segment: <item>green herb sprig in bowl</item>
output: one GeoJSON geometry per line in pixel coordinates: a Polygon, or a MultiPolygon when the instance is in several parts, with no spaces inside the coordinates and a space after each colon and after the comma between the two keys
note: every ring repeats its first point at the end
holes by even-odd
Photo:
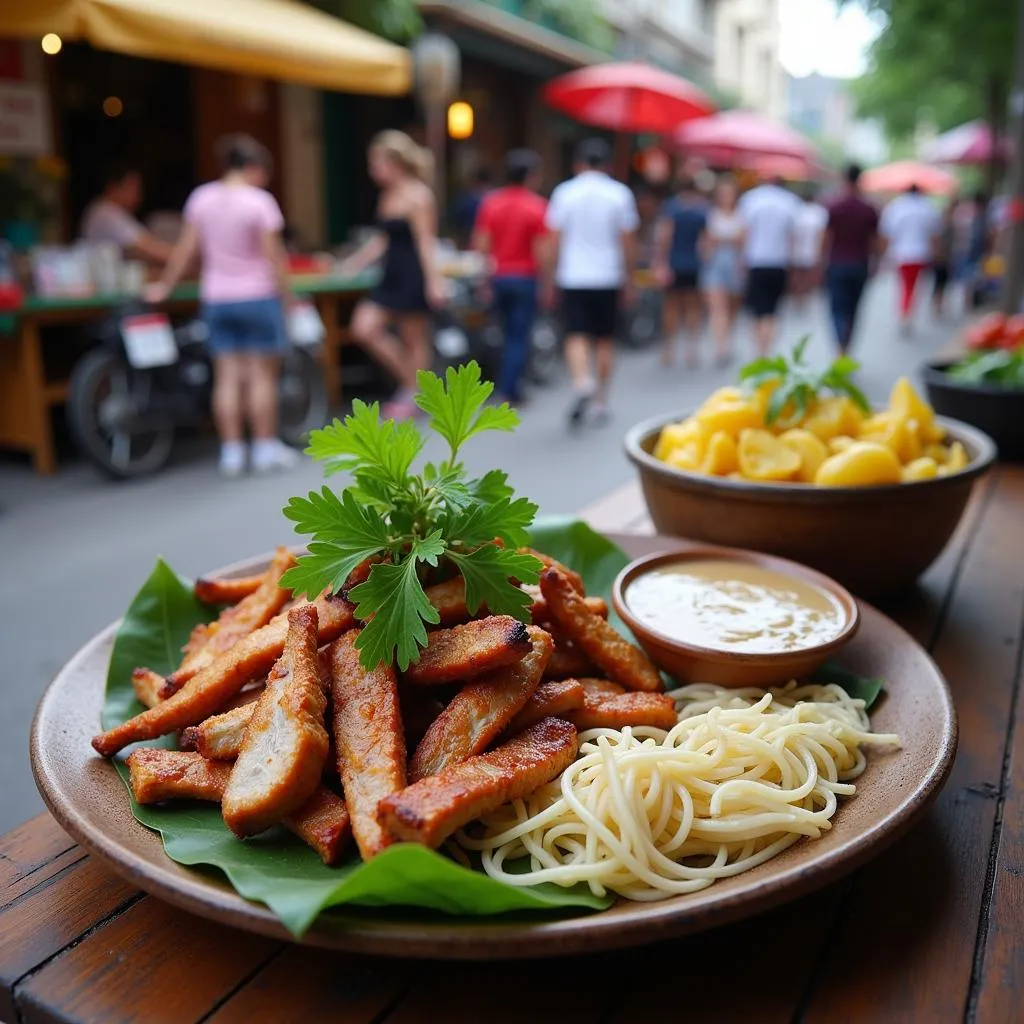
{"type": "Polygon", "coordinates": [[[292,497],[283,511],[298,533],[309,536],[308,552],[282,579],[282,585],[311,599],[326,589],[338,593],[358,564],[375,559],[366,580],[349,591],[359,619],[366,623],[356,643],[364,668],[395,661],[403,672],[427,642],[426,627],[440,620],[422,585],[428,571],[445,560],[465,577],[467,606],[474,615],[483,605],[493,614],[508,614],[528,622],[531,600],[518,583],[536,583],[542,566],[536,557],[516,550],[525,544],[538,507],[525,498],[516,498],[505,473],[497,469],[471,480],[459,458],[464,443],[483,432],[515,430],[520,418],[507,404],[486,405],[494,386],[482,380],[477,362],[447,370],[444,380],[428,371],[420,371],[415,402],[426,416],[429,428],[447,443],[448,457],[413,470],[427,439],[415,421],[381,420],[379,406],[355,400],[352,414],[312,433],[307,453],[324,464],[325,475],[347,470],[353,482],[338,494],[326,486],[303,497],[292,497]]]}
{"type": "Polygon", "coordinates": [[[766,410],[765,419],[768,426],[778,422],[781,427],[791,427],[801,422],[813,403],[825,392],[847,396],[865,413],[870,413],[870,405],[866,397],[851,379],[861,365],[847,355],[839,356],[825,371],[816,371],[806,362],[804,355],[810,336],[804,336],[787,357],[783,355],[755,359],[740,370],[739,378],[749,395],[766,383],[778,382],[778,387],[773,391],[766,410]]]}

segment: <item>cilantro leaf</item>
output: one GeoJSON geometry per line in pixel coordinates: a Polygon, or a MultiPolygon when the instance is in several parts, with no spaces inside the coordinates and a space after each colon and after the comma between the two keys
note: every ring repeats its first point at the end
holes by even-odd
{"type": "Polygon", "coordinates": [[[287,571],[282,579],[282,585],[313,598],[326,587],[337,593],[342,588],[354,568],[366,559],[388,549],[391,541],[386,523],[370,509],[361,505],[351,490],[344,491],[340,498],[325,486],[320,493],[311,491],[307,498],[293,497],[283,511],[285,516],[293,521],[298,533],[315,535],[318,539],[309,544],[309,554],[299,557],[298,564],[287,571]]]}
{"type": "Polygon", "coordinates": [[[428,416],[431,427],[449,443],[453,463],[462,444],[472,436],[486,430],[512,431],[519,423],[518,415],[505,402],[500,406],[483,407],[493,390],[493,384],[481,380],[481,373],[478,363],[472,362],[456,369],[451,367],[447,369],[444,381],[433,373],[421,370],[417,377],[419,392],[415,399],[416,403],[428,416]]]}
{"type": "Polygon", "coordinates": [[[318,460],[326,463],[325,473],[329,474],[344,470],[354,470],[363,465],[370,465],[384,478],[394,484],[403,484],[414,461],[422,449],[425,442],[412,420],[398,423],[392,420],[380,420],[379,402],[369,405],[356,398],[353,403],[353,412],[342,421],[335,419],[332,424],[311,432],[307,454],[318,460]]]}
{"type": "Polygon", "coordinates": [[[505,473],[495,469],[472,481],[457,456],[462,443],[485,430],[513,430],[519,418],[508,406],[485,405],[494,387],[482,379],[478,364],[448,370],[444,379],[426,371],[419,374],[419,406],[428,414],[430,426],[448,443],[450,457],[438,463],[428,462],[417,473],[413,467],[427,442],[414,421],[381,420],[379,405],[355,400],[351,415],[311,434],[308,452],[324,464],[326,475],[343,470],[351,474],[351,484],[338,496],[327,487],[290,500],[284,511],[299,533],[310,535],[309,551],[289,573],[285,584],[309,596],[344,586],[354,568],[365,559],[379,556],[365,581],[352,589],[359,619],[366,623],[359,644],[361,662],[369,668],[396,660],[404,669],[426,642],[425,625],[439,621],[422,588],[423,569],[446,554],[457,555],[473,580],[466,582],[476,603],[524,616],[528,600],[509,578],[537,579],[538,562],[516,553],[515,548],[524,544],[537,507],[525,498],[516,498],[505,473]]]}
{"type": "Polygon", "coordinates": [[[452,542],[468,547],[490,544],[496,537],[514,549],[526,545],[528,541],[528,528],[532,523],[538,509],[537,505],[524,498],[511,500],[507,497],[489,504],[477,504],[466,514],[453,520],[448,526],[452,542]]]}
{"type": "Polygon", "coordinates": [[[469,483],[469,488],[475,498],[485,503],[497,502],[513,496],[514,490],[508,483],[507,473],[499,470],[491,470],[482,477],[469,483]]]}
{"type": "Polygon", "coordinates": [[[437,624],[440,615],[429,601],[418,575],[419,562],[434,566],[446,548],[438,530],[426,537],[413,543],[404,560],[396,564],[378,563],[373,566],[366,581],[353,588],[349,596],[356,605],[356,616],[366,622],[356,642],[363,667],[372,670],[382,663],[389,664],[396,661],[400,672],[419,659],[419,650],[428,642],[424,623],[437,624]]]}
{"type": "Polygon", "coordinates": [[[501,548],[493,544],[486,544],[469,553],[448,552],[448,557],[456,564],[466,581],[466,604],[472,615],[485,605],[490,613],[512,615],[527,622],[532,597],[511,581],[512,577],[524,583],[536,583],[543,565],[535,556],[501,548]]]}

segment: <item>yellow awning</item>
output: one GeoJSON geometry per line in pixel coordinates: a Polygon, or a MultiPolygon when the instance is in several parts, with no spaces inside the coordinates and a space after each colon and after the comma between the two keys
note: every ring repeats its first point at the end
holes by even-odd
{"type": "Polygon", "coordinates": [[[206,66],[345,92],[396,95],[410,91],[412,77],[409,51],[295,0],[0,0],[0,36],[40,37],[51,31],[68,40],[85,40],[96,47],[153,59],[206,66]]]}

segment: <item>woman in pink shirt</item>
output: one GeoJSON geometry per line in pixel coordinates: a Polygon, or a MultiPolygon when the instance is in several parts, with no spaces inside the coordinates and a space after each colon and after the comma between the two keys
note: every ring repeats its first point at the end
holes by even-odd
{"type": "Polygon", "coordinates": [[[247,423],[251,436],[251,466],[257,473],[294,465],[299,456],[277,438],[277,383],[281,357],[287,345],[282,301],[288,294],[286,255],[281,235],[284,222],[280,207],[267,189],[272,161],[266,148],[248,135],[231,135],[216,144],[224,176],[196,188],[185,203],[183,231],[160,282],[148,291],[150,301],[163,302],[196,254],[201,253],[200,292],[203,318],[208,326],[208,347],[214,362],[213,412],[221,443],[220,470],[226,476],[238,476],[245,470],[247,455],[243,432],[247,423]]]}

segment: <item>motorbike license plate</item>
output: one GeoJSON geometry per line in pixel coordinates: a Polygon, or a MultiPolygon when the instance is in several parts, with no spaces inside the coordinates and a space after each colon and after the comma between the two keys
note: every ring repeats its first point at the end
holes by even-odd
{"type": "Polygon", "coordinates": [[[178,360],[178,349],[169,319],[161,314],[146,314],[122,318],[121,333],[126,355],[131,366],[137,369],[147,369],[171,365],[178,360]]]}

